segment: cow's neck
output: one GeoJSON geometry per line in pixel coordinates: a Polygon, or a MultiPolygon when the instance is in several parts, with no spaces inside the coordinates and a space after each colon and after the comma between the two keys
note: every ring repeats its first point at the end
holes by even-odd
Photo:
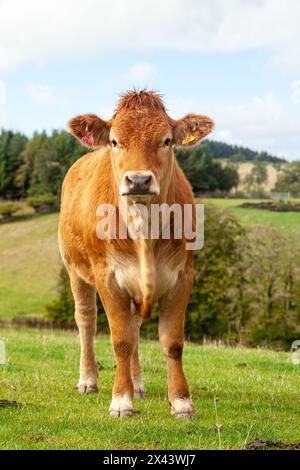
{"type": "MultiPolygon", "coordinates": [[[[150,235],[151,225],[151,204],[161,204],[166,203],[171,205],[175,200],[174,177],[173,173],[175,170],[173,162],[172,162],[170,171],[167,178],[161,188],[160,196],[156,196],[150,201],[142,205],[147,209],[148,219],[148,237],[134,239],[130,237],[139,271],[139,277],[137,280],[140,286],[141,296],[139,307],[141,316],[145,318],[150,314],[156,287],[156,279],[155,248],[157,243],[159,243],[162,228],[159,227],[159,239],[152,239],[150,235]]],[[[127,208],[133,208],[141,202],[136,203],[129,200],[126,200],[127,208]]],[[[123,203],[119,201],[119,205],[123,203]]],[[[119,211],[122,208],[119,206],[119,211]]]]}

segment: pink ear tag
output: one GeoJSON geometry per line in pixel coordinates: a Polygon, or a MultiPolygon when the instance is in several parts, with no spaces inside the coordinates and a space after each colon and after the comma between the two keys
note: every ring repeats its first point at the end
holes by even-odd
{"type": "Polygon", "coordinates": [[[81,138],[81,142],[87,146],[90,147],[94,147],[94,144],[93,133],[89,131],[86,131],[86,134],[81,138]]]}

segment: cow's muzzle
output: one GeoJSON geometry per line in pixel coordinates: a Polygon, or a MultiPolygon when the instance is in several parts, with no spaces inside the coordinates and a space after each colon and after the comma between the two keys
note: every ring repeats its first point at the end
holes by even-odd
{"type": "Polygon", "coordinates": [[[154,175],[151,171],[139,171],[133,172],[129,171],[124,174],[121,185],[120,190],[120,195],[152,195],[159,194],[159,188],[156,179],[154,175]]]}

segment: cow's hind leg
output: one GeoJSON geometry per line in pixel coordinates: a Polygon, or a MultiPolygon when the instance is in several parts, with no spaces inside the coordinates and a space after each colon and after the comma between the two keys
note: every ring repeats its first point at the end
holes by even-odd
{"type": "Polygon", "coordinates": [[[94,340],[96,332],[96,320],[97,316],[96,297],[96,289],[92,286],[88,284],[78,276],[76,272],[71,270],[69,273],[70,277],[71,289],[74,297],[75,305],[75,318],[79,331],[81,347],[80,370],[80,376],[77,388],[80,393],[95,393],[97,390],[97,365],[94,350],[94,340]]]}
{"type": "Polygon", "coordinates": [[[140,329],[142,321],[141,317],[137,314],[134,304],[132,307],[132,313],[133,313],[137,331],[136,336],[136,342],[131,359],[131,372],[134,388],[134,397],[140,399],[146,399],[146,390],[143,381],[141,377],[141,371],[139,357],[139,341],[140,329]]]}
{"type": "Polygon", "coordinates": [[[173,417],[178,418],[190,419],[196,414],[184,373],[182,363],[182,357],[184,338],[184,317],[192,283],[192,274],[182,273],[179,277],[178,281],[174,289],[165,298],[161,299],[160,306],[159,334],[161,347],[167,359],[168,373],[168,396],[172,411],[171,411],[173,417]]]}

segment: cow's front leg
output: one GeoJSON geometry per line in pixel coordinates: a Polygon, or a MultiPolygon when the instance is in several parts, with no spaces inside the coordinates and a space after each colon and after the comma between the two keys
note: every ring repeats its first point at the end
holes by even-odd
{"type": "Polygon", "coordinates": [[[96,298],[96,289],[79,277],[75,271],[71,269],[69,272],[71,288],[75,303],[75,318],[79,331],[81,347],[80,370],[80,376],[77,389],[80,393],[95,393],[97,390],[97,365],[94,350],[94,340],[96,332],[96,319],[97,315],[96,298]]]}
{"type": "Polygon", "coordinates": [[[116,374],[113,388],[112,399],[109,411],[111,417],[118,417],[131,416],[133,413],[133,400],[134,388],[131,373],[131,362],[137,341],[137,330],[135,321],[130,308],[130,299],[128,295],[119,289],[114,277],[111,276],[108,283],[104,283],[98,287],[99,293],[106,312],[109,323],[113,347],[116,359],[116,374]],[[109,288],[104,285],[109,283],[109,288]]]}
{"type": "Polygon", "coordinates": [[[137,331],[135,335],[136,341],[136,345],[135,343],[134,349],[131,360],[131,372],[134,388],[134,397],[138,399],[146,399],[146,390],[141,376],[141,372],[139,356],[139,343],[140,329],[142,322],[141,317],[137,314],[135,306],[132,303],[131,307],[132,313],[134,317],[135,326],[137,331]]]}
{"type": "Polygon", "coordinates": [[[182,418],[189,419],[194,416],[195,410],[184,373],[182,363],[182,356],[184,340],[184,318],[192,284],[192,274],[186,273],[182,273],[179,277],[178,281],[174,289],[160,301],[160,309],[159,334],[161,347],[167,359],[168,375],[168,396],[171,407],[171,414],[176,418],[182,418]]]}

